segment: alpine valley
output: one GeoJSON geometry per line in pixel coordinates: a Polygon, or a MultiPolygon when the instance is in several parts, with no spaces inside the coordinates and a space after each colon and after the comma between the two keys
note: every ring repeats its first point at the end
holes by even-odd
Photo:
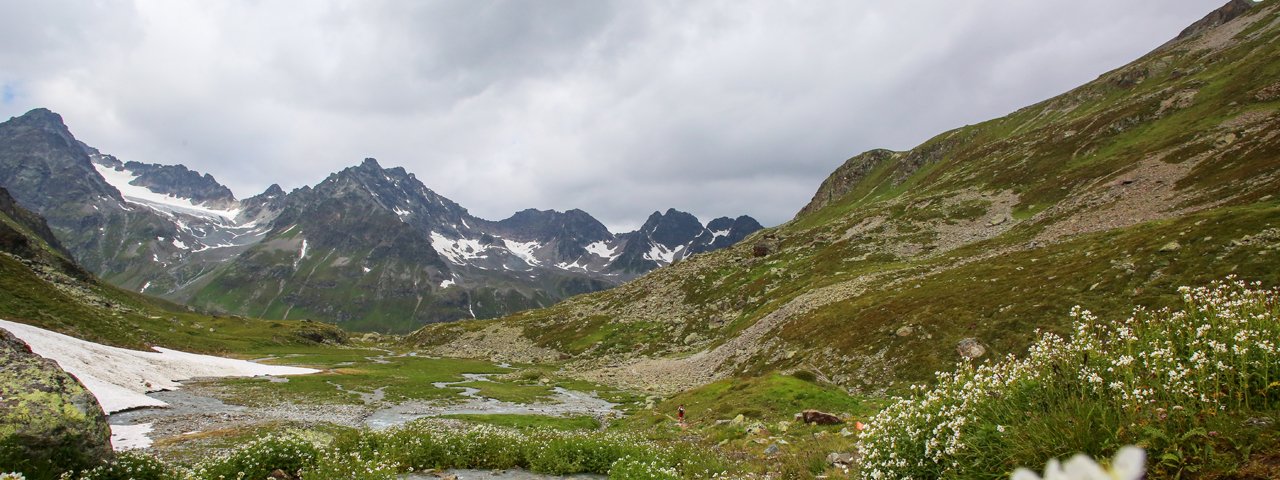
{"type": "Polygon", "coordinates": [[[1230,0],[1147,54],[1068,91],[994,119],[945,131],[908,150],[868,150],[838,163],[788,222],[765,229],[747,216],[706,223],[681,211],[654,212],[636,232],[614,234],[585,212],[524,210],[498,222],[477,218],[406,171],[367,159],[312,186],[237,199],[213,178],[182,166],[124,162],[75,140],[57,114],[37,108],[0,126],[0,480],[182,479],[421,480],[432,478],[550,479],[585,473],[621,479],[1037,479],[1280,479],[1280,1],[1230,0]]]}

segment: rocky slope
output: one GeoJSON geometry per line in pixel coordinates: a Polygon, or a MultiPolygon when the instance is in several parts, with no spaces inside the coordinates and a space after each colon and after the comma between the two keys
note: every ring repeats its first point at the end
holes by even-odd
{"type": "Polygon", "coordinates": [[[1064,330],[1073,304],[1103,315],[1125,315],[1134,304],[1158,307],[1177,303],[1176,286],[1204,284],[1229,274],[1274,286],[1280,280],[1280,69],[1280,5],[1233,1],[1150,54],[1069,92],[990,121],[946,132],[909,151],[874,150],[855,156],[836,169],[792,222],[757,233],[735,246],[662,268],[623,286],[499,320],[430,326],[412,335],[408,341],[441,354],[482,355],[505,351],[510,359],[571,359],[565,368],[589,379],[670,392],[729,376],[801,369],[855,391],[898,390],[962,361],[1012,355],[1024,350],[1036,329],[1064,330]]]}
{"type": "Polygon", "coordinates": [[[333,174],[319,184],[286,193],[276,184],[258,196],[239,201],[211,176],[177,166],[122,161],[77,141],[56,113],[38,109],[0,124],[0,187],[11,188],[18,202],[49,218],[54,232],[77,260],[115,285],[220,312],[285,319],[306,318],[340,322],[352,329],[404,332],[430,322],[498,316],[551,304],[572,295],[606,289],[648,271],[698,253],[725,247],[762,227],[749,217],[715,219],[706,227],[691,215],[673,210],[655,215],[640,231],[615,235],[586,212],[525,210],[499,222],[472,217],[464,207],[432,191],[404,168],[384,168],[372,159],[333,174]]]}

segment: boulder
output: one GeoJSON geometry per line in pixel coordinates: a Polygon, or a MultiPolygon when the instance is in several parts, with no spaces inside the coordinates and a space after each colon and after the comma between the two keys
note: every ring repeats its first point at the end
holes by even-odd
{"type": "Polygon", "coordinates": [[[77,379],[60,368],[56,362],[34,354],[26,344],[6,330],[0,328],[0,465],[4,466],[2,471],[18,471],[30,478],[56,477],[63,472],[89,468],[108,460],[112,455],[109,426],[97,400],[77,379]]]}
{"type": "Polygon", "coordinates": [[[781,452],[778,443],[774,443],[767,446],[763,453],[767,456],[774,456],[781,452]]]}
{"type": "Polygon", "coordinates": [[[965,338],[959,342],[956,349],[957,353],[967,360],[971,360],[983,356],[985,353],[985,348],[976,338],[965,338]]]}
{"type": "Polygon", "coordinates": [[[797,418],[805,423],[810,423],[820,425],[834,425],[843,423],[843,421],[836,415],[816,410],[805,410],[798,414],[797,413],[797,418]]]}

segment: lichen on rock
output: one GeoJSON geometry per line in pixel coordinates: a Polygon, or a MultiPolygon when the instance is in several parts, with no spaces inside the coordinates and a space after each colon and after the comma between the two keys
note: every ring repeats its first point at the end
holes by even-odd
{"type": "Polygon", "coordinates": [[[34,354],[26,344],[5,330],[0,329],[0,471],[16,471],[24,473],[28,479],[56,478],[61,472],[86,468],[96,465],[112,455],[109,426],[96,398],[74,377],[61,369],[56,362],[34,354]]]}

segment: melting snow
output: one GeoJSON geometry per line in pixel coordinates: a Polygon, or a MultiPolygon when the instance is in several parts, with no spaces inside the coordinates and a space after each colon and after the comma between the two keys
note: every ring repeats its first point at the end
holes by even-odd
{"type": "Polygon", "coordinates": [[[392,210],[399,216],[404,217],[409,215],[412,213],[411,211],[402,209],[398,207],[396,207],[392,210]]]}
{"type": "Polygon", "coordinates": [[[716,238],[727,236],[730,234],[730,230],[722,230],[718,231],[710,231],[713,235],[713,239],[716,238]]]}
{"type": "Polygon", "coordinates": [[[504,244],[508,250],[531,266],[541,265],[532,252],[542,246],[536,242],[516,242],[509,240],[503,239],[504,244]]]}
{"type": "Polygon", "coordinates": [[[480,254],[487,248],[480,244],[479,240],[465,239],[450,239],[437,232],[430,232],[432,246],[439,254],[455,264],[463,264],[465,260],[471,259],[486,258],[480,254]]]}
{"type": "Polygon", "coordinates": [[[362,267],[363,272],[367,274],[368,273],[372,270],[368,267],[362,267]]]}
{"type": "Polygon", "coordinates": [[[122,425],[110,424],[111,435],[110,440],[114,450],[119,451],[151,447],[152,441],[147,435],[152,431],[153,423],[144,423],[133,425],[122,425]]]}
{"type": "Polygon", "coordinates": [[[97,344],[36,327],[0,319],[0,327],[9,331],[29,345],[34,353],[56,361],[63,369],[77,377],[98,400],[105,413],[146,406],[167,406],[165,402],[146,396],[146,392],[176,389],[180,387],[179,381],[197,377],[236,377],[266,375],[292,375],[316,373],[314,369],[259,364],[252,362],[154,347],[154,352],[133,350],[97,344]]]}
{"type": "Polygon", "coordinates": [[[572,263],[560,263],[556,265],[559,268],[565,270],[572,270],[577,269],[583,271],[589,271],[586,265],[581,265],[577,259],[572,263]]]}
{"type": "Polygon", "coordinates": [[[139,292],[145,292],[149,286],[152,284],[150,283],[152,282],[148,281],[140,288],[139,292]]]}
{"type": "Polygon", "coordinates": [[[301,245],[300,252],[298,257],[295,261],[293,266],[296,271],[301,261],[306,257],[308,246],[307,240],[304,238],[301,245]]]}
{"type": "Polygon", "coordinates": [[[450,286],[454,285],[457,283],[452,279],[448,279],[443,281],[440,283],[440,288],[446,288],[450,286]]]}
{"type": "Polygon", "coordinates": [[[119,170],[91,162],[100,175],[110,184],[117,189],[128,202],[151,208],[165,214],[179,213],[226,221],[232,221],[239,214],[240,210],[219,210],[196,204],[189,199],[154,192],[147,188],[129,184],[138,176],[127,170],[119,170]]]}
{"type": "Polygon", "coordinates": [[[176,238],[172,239],[172,244],[176,247],[180,249],[186,250],[189,248],[188,247],[185,243],[181,241],[176,238]]]}
{"type": "Polygon", "coordinates": [[[684,247],[683,245],[678,246],[674,249],[668,249],[660,243],[655,242],[651,244],[651,250],[643,255],[645,259],[656,261],[667,266],[674,261],[675,257],[684,247]]]}
{"type": "Polygon", "coordinates": [[[585,247],[586,251],[596,256],[612,260],[618,256],[617,247],[610,248],[606,242],[599,241],[588,245],[585,247]]]}

